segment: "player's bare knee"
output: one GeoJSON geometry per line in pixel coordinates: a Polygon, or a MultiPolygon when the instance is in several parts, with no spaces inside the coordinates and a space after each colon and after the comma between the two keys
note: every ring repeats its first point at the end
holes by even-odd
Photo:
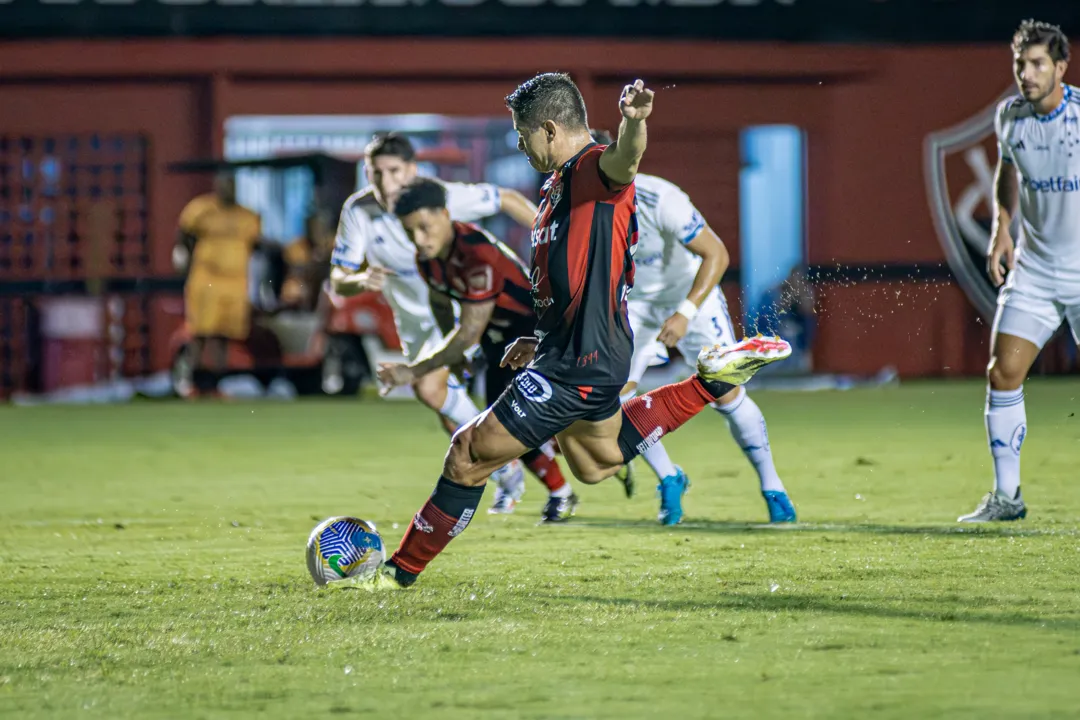
{"type": "Polygon", "coordinates": [[[474,426],[470,424],[458,430],[454,435],[444,461],[443,476],[452,481],[461,485],[472,486],[482,484],[488,473],[478,472],[478,464],[474,458],[473,436],[474,426]]]}
{"type": "Polygon", "coordinates": [[[994,390],[1003,391],[1016,390],[1024,383],[1026,368],[1022,367],[1022,363],[1007,357],[993,356],[987,367],[987,377],[990,388],[994,390]]]}

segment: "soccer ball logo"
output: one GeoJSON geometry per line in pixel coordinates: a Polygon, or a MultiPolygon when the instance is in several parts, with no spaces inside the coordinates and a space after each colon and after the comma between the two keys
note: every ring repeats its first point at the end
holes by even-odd
{"type": "Polygon", "coordinates": [[[316,584],[321,585],[350,578],[368,578],[377,571],[385,557],[384,544],[373,523],[352,517],[333,517],[322,522],[312,531],[307,544],[307,563],[309,571],[316,584]]]}

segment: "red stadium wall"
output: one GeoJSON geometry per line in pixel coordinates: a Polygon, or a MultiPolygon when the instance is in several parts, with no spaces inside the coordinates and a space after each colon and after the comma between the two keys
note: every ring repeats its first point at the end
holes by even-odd
{"type": "MultiPolygon", "coordinates": [[[[574,73],[598,124],[615,124],[617,92],[628,78],[642,76],[659,91],[645,170],[671,178],[689,192],[727,243],[738,265],[738,131],[747,124],[797,124],[808,132],[808,250],[811,264],[941,264],[945,261],[928,210],[921,162],[926,134],[960,121],[985,107],[1010,84],[1010,61],[1007,46],[874,48],[719,44],[695,42],[364,40],[318,41],[150,41],[11,43],[0,45],[0,131],[11,133],[138,131],[150,135],[152,152],[150,224],[154,239],[153,269],[166,276],[176,217],[184,203],[201,188],[199,179],[164,173],[164,164],[220,150],[223,119],[235,114],[396,113],[503,114],[502,96],[520,79],[553,66],[574,73]]],[[[820,319],[815,366],[822,371],[868,373],[892,363],[906,376],[977,374],[985,363],[987,330],[955,283],[827,282],[819,286],[820,319]]]]}

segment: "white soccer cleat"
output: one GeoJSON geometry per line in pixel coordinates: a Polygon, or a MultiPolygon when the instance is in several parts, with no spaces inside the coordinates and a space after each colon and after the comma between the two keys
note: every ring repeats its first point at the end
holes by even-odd
{"type": "Polygon", "coordinates": [[[526,488],[524,467],[520,460],[515,459],[493,473],[490,478],[496,487],[495,499],[492,505],[488,510],[488,514],[508,514],[513,513],[516,505],[523,496],[526,488]]]}
{"type": "Polygon", "coordinates": [[[705,380],[733,385],[743,385],[750,380],[758,370],[768,364],[787,358],[791,353],[790,344],[778,337],[768,338],[759,336],[754,338],[747,338],[733,345],[715,345],[702,349],[698,357],[697,366],[699,376],[705,380]]]}
{"type": "Polygon", "coordinates": [[[1021,498],[1011,499],[992,490],[984,498],[974,512],[958,518],[957,522],[975,523],[1019,520],[1025,518],[1027,513],[1026,505],[1021,498]]]}

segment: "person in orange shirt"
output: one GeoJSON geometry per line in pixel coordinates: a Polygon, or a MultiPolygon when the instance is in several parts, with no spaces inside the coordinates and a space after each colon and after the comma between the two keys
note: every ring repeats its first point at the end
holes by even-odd
{"type": "Polygon", "coordinates": [[[324,282],[330,278],[330,260],[336,237],[336,226],[323,209],[310,212],[305,223],[305,234],[282,248],[283,258],[287,267],[287,273],[281,289],[281,303],[284,307],[309,311],[316,309],[324,282]]]}
{"type": "MultiPolygon", "coordinates": [[[[213,193],[199,196],[190,201],[180,215],[178,240],[173,253],[174,264],[179,271],[188,270],[185,291],[186,320],[193,337],[188,349],[188,367],[193,371],[201,366],[204,347],[211,351],[211,374],[225,371],[229,340],[246,340],[250,330],[250,302],[248,290],[248,267],[252,252],[260,240],[261,224],[259,215],[236,203],[235,182],[232,173],[220,173],[215,177],[213,193]]],[[[197,386],[198,391],[211,389],[197,386]]]]}

